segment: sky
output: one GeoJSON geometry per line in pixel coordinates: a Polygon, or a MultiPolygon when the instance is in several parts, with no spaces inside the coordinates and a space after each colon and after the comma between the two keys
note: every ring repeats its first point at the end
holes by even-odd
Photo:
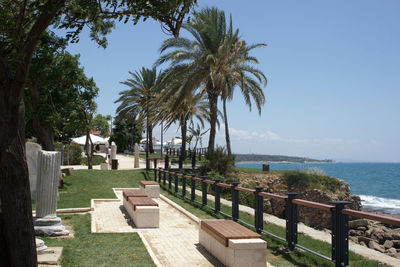
{"type": "MultiPolygon", "coordinates": [[[[198,8],[216,6],[228,15],[232,13],[233,26],[239,29],[240,37],[248,43],[266,43],[267,47],[254,49],[252,54],[260,61],[258,67],[267,76],[268,83],[264,90],[266,101],[260,117],[256,109],[250,112],[238,89],[227,108],[233,153],[248,153],[298,156],[341,161],[400,162],[400,51],[400,0],[351,0],[324,1],[316,0],[277,0],[273,1],[261,0],[248,1],[230,0],[198,0],[198,8]]],[[[159,22],[148,20],[135,25],[119,23],[108,37],[108,49],[101,48],[89,38],[88,31],[82,32],[79,44],[71,44],[68,48],[69,52],[81,55],[80,62],[87,76],[93,77],[100,90],[97,100],[99,114],[114,116],[118,104],[114,104],[119,92],[129,88],[119,83],[129,78],[128,71],[135,71],[144,67],[151,68],[160,55],[159,48],[163,40],[170,37],[162,32],[159,22]]],[[[224,128],[220,127],[216,140],[217,144],[225,145],[224,128]]],[[[168,139],[181,134],[175,127],[171,127],[164,136],[168,139]]],[[[155,134],[159,139],[160,127],[156,126],[155,134]]],[[[209,137],[204,137],[203,146],[207,145],[209,137]]],[[[190,37],[183,29],[180,36],[190,37]]]]}

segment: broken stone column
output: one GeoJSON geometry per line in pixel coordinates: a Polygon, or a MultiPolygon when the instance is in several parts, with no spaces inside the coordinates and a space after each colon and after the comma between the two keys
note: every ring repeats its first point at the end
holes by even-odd
{"type": "Polygon", "coordinates": [[[29,177],[30,186],[31,198],[36,201],[36,191],[37,181],[38,153],[41,149],[41,146],[38,144],[30,142],[26,142],[26,159],[28,167],[29,177]]]}
{"type": "Polygon", "coordinates": [[[117,147],[115,143],[116,142],[112,142],[111,147],[111,160],[117,159],[116,156],[117,151],[117,147]]]}
{"type": "Polygon", "coordinates": [[[39,151],[38,154],[37,190],[36,195],[36,216],[34,220],[35,235],[51,236],[68,235],[69,233],[61,223],[61,219],[56,216],[56,212],[58,196],[58,189],[60,172],[61,154],[60,152],[39,151]]]}
{"type": "Polygon", "coordinates": [[[135,143],[134,150],[134,168],[139,168],[139,147],[137,143],[135,143]]]}

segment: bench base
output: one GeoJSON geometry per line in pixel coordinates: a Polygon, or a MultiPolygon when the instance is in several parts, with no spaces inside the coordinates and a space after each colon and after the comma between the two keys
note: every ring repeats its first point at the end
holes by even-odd
{"type": "Polygon", "coordinates": [[[159,198],[160,192],[160,186],[158,185],[146,185],[144,188],[143,185],[140,185],[140,188],[144,190],[147,195],[152,198],[159,198]]]}
{"type": "Polygon", "coordinates": [[[137,228],[158,228],[159,226],[159,207],[157,206],[136,206],[136,210],[133,210],[133,206],[124,198],[123,199],[123,204],[126,210],[130,216],[132,218],[133,222],[137,228]]]}
{"type": "Polygon", "coordinates": [[[266,251],[267,245],[265,241],[259,238],[241,239],[229,239],[228,247],[226,247],[216,240],[209,234],[200,227],[199,232],[199,241],[202,246],[220,261],[220,262],[229,267],[251,266],[254,267],[266,267],[266,251]]]}

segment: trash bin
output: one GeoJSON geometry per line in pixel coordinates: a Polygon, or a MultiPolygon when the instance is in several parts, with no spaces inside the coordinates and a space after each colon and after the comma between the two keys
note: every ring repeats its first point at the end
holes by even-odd
{"type": "Polygon", "coordinates": [[[112,170],[117,170],[118,168],[118,160],[117,159],[113,159],[112,162],[112,170]]]}
{"type": "Polygon", "coordinates": [[[269,172],[270,170],[270,165],[268,164],[262,164],[262,170],[265,172],[269,172]]]}

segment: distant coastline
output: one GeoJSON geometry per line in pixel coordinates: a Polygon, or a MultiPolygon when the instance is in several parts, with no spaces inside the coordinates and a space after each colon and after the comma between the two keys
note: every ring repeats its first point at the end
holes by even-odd
{"type": "Polygon", "coordinates": [[[243,161],[235,160],[235,163],[246,164],[254,164],[252,163],[261,164],[296,164],[300,163],[311,164],[328,163],[335,163],[337,162],[329,161],[307,161],[303,162],[285,161],[243,161]]]}
{"type": "Polygon", "coordinates": [[[294,163],[332,163],[335,161],[328,159],[321,160],[304,157],[289,156],[277,155],[269,155],[249,154],[235,154],[235,160],[236,162],[245,163],[262,163],[266,164],[271,163],[277,164],[282,163],[289,163],[287,164],[294,163]]]}

